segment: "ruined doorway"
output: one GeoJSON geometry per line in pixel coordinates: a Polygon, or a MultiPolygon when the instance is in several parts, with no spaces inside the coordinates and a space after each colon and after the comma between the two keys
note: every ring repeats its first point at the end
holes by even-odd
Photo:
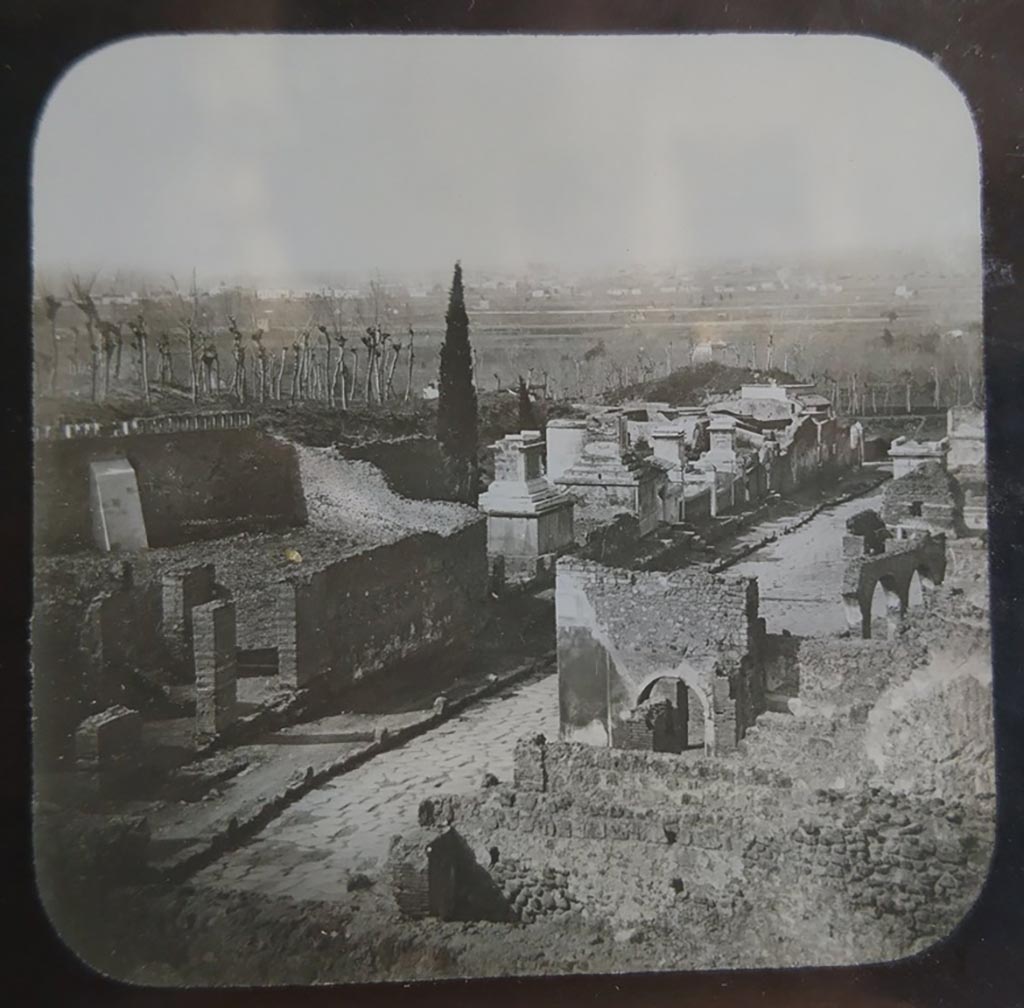
{"type": "Polygon", "coordinates": [[[906,607],[905,602],[894,579],[888,576],[883,576],[878,579],[873,587],[869,605],[863,615],[864,619],[863,638],[885,639],[896,632],[906,607]]]}
{"type": "Polygon", "coordinates": [[[919,571],[915,571],[912,576],[908,585],[907,600],[907,609],[915,609],[921,607],[924,603],[926,599],[926,589],[924,576],[919,571]]]}
{"type": "Polygon", "coordinates": [[[662,751],[674,751],[679,752],[696,749],[704,749],[706,738],[706,710],[702,697],[679,677],[665,676],[654,680],[645,687],[638,699],[639,704],[649,700],[666,701],[672,705],[673,715],[673,727],[671,739],[666,741],[665,747],[659,746],[662,751]]]}

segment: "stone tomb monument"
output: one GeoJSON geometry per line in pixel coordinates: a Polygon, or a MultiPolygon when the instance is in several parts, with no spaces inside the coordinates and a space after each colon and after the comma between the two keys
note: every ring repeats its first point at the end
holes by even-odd
{"type": "Polygon", "coordinates": [[[90,497],[93,533],[96,544],[101,551],[125,550],[132,551],[148,548],[148,540],[142,511],[136,474],[130,463],[124,458],[90,462],[90,497]]]}
{"type": "Polygon", "coordinates": [[[544,444],[539,431],[524,431],[519,434],[511,434],[494,444],[495,477],[489,488],[479,499],[479,509],[487,515],[489,564],[494,578],[504,583],[526,583],[553,571],[554,558],[573,543],[573,501],[565,492],[552,486],[542,474],[541,467],[544,444]]]}

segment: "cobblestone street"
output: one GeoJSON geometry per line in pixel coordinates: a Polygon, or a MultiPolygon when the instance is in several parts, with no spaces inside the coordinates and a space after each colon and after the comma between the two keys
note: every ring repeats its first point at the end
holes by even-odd
{"type": "Polygon", "coordinates": [[[349,873],[362,870],[374,874],[386,856],[391,837],[415,823],[418,804],[433,789],[456,792],[476,789],[487,771],[504,781],[511,780],[513,747],[518,736],[536,731],[555,738],[558,730],[557,676],[549,674],[539,679],[528,680],[478,704],[459,717],[399,748],[382,754],[299,800],[248,844],[227,854],[195,876],[195,884],[252,889],[268,894],[289,894],[299,898],[344,897],[349,873]]]}
{"type": "MultiPolygon", "coordinates": [[[[841,540],[847,519],[865,509],[880,509],[882,495],[878,493],[848,501],[824,511],[792,534],[784,535],[726,570],[727,575],[757,577],[760,597],[759,613],[766,619],[769,633],[779,633],[786,629],[795,635],[818,636],[844,631],[847,626],[840,593],[844,563],[841,553],[841,540]]],[[[763,523],[747,534],[753,539],[773,531],[773,523],[763,523]]],[[[884,603],[879,592],[875,614],[884,613],[884,603]]]]}

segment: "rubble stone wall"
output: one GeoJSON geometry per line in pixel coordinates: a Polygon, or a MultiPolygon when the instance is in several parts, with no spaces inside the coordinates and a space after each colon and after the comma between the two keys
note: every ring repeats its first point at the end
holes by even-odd
{"type": "Polygon", "coordinates": [[[300,575],[278,584],[275,621],[280,674],[294,685],[303,685],[328,672],[339,683],[351,681],[471,628],[487,589],[486,526],[482,519],[446,537],[424,532],[340,560],[310,574],[300,575]]]}
{"type": "MultiPolygon", "coordinates": [[[[587,910],[617,921],[669,919],[671,927],[694,926],[711,910],[741,928],[762,907],[787,903],[791,912],[765,916],[772,938],[817,944],[816,932],[838,899],[844,908],[817,949],[825,962],[904,954],[950,932],[976,896],[986,869],[992,838],[992,807],[984,803],[923,799],[876,788],[855,793],[823,790],[795,804],[782,776],[767,774],[742,786],[728,785],[726,773],[705,779],[709,787],[667,797],[644,792],[644,803],[604,789],[581,785],[562,791],[551,780],[547,792],[520,790],[429,799],[438,822],[450,822],[476,851],[496,848],[502,860],[510,857],[534,870],[566,871],[568,894],[587,910]]],[[[646,753],[619,753],[618,757],[645,758],[655,767],[661,760],[646,753]]]]}

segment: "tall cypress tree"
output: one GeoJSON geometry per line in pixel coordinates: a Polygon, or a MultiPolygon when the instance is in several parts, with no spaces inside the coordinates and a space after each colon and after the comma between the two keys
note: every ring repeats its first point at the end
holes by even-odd
{"type": "Polygon", "coordinates": [[[472,375],[472,353],[469,335],[469,323],[465,308],[461,264],[456,262],[446,316],[446,333],[440,356],[437,438],[452,464],[460,496],[471,500],[475,487],[477,472],[478,433],[477,398],[472,375]]]}

